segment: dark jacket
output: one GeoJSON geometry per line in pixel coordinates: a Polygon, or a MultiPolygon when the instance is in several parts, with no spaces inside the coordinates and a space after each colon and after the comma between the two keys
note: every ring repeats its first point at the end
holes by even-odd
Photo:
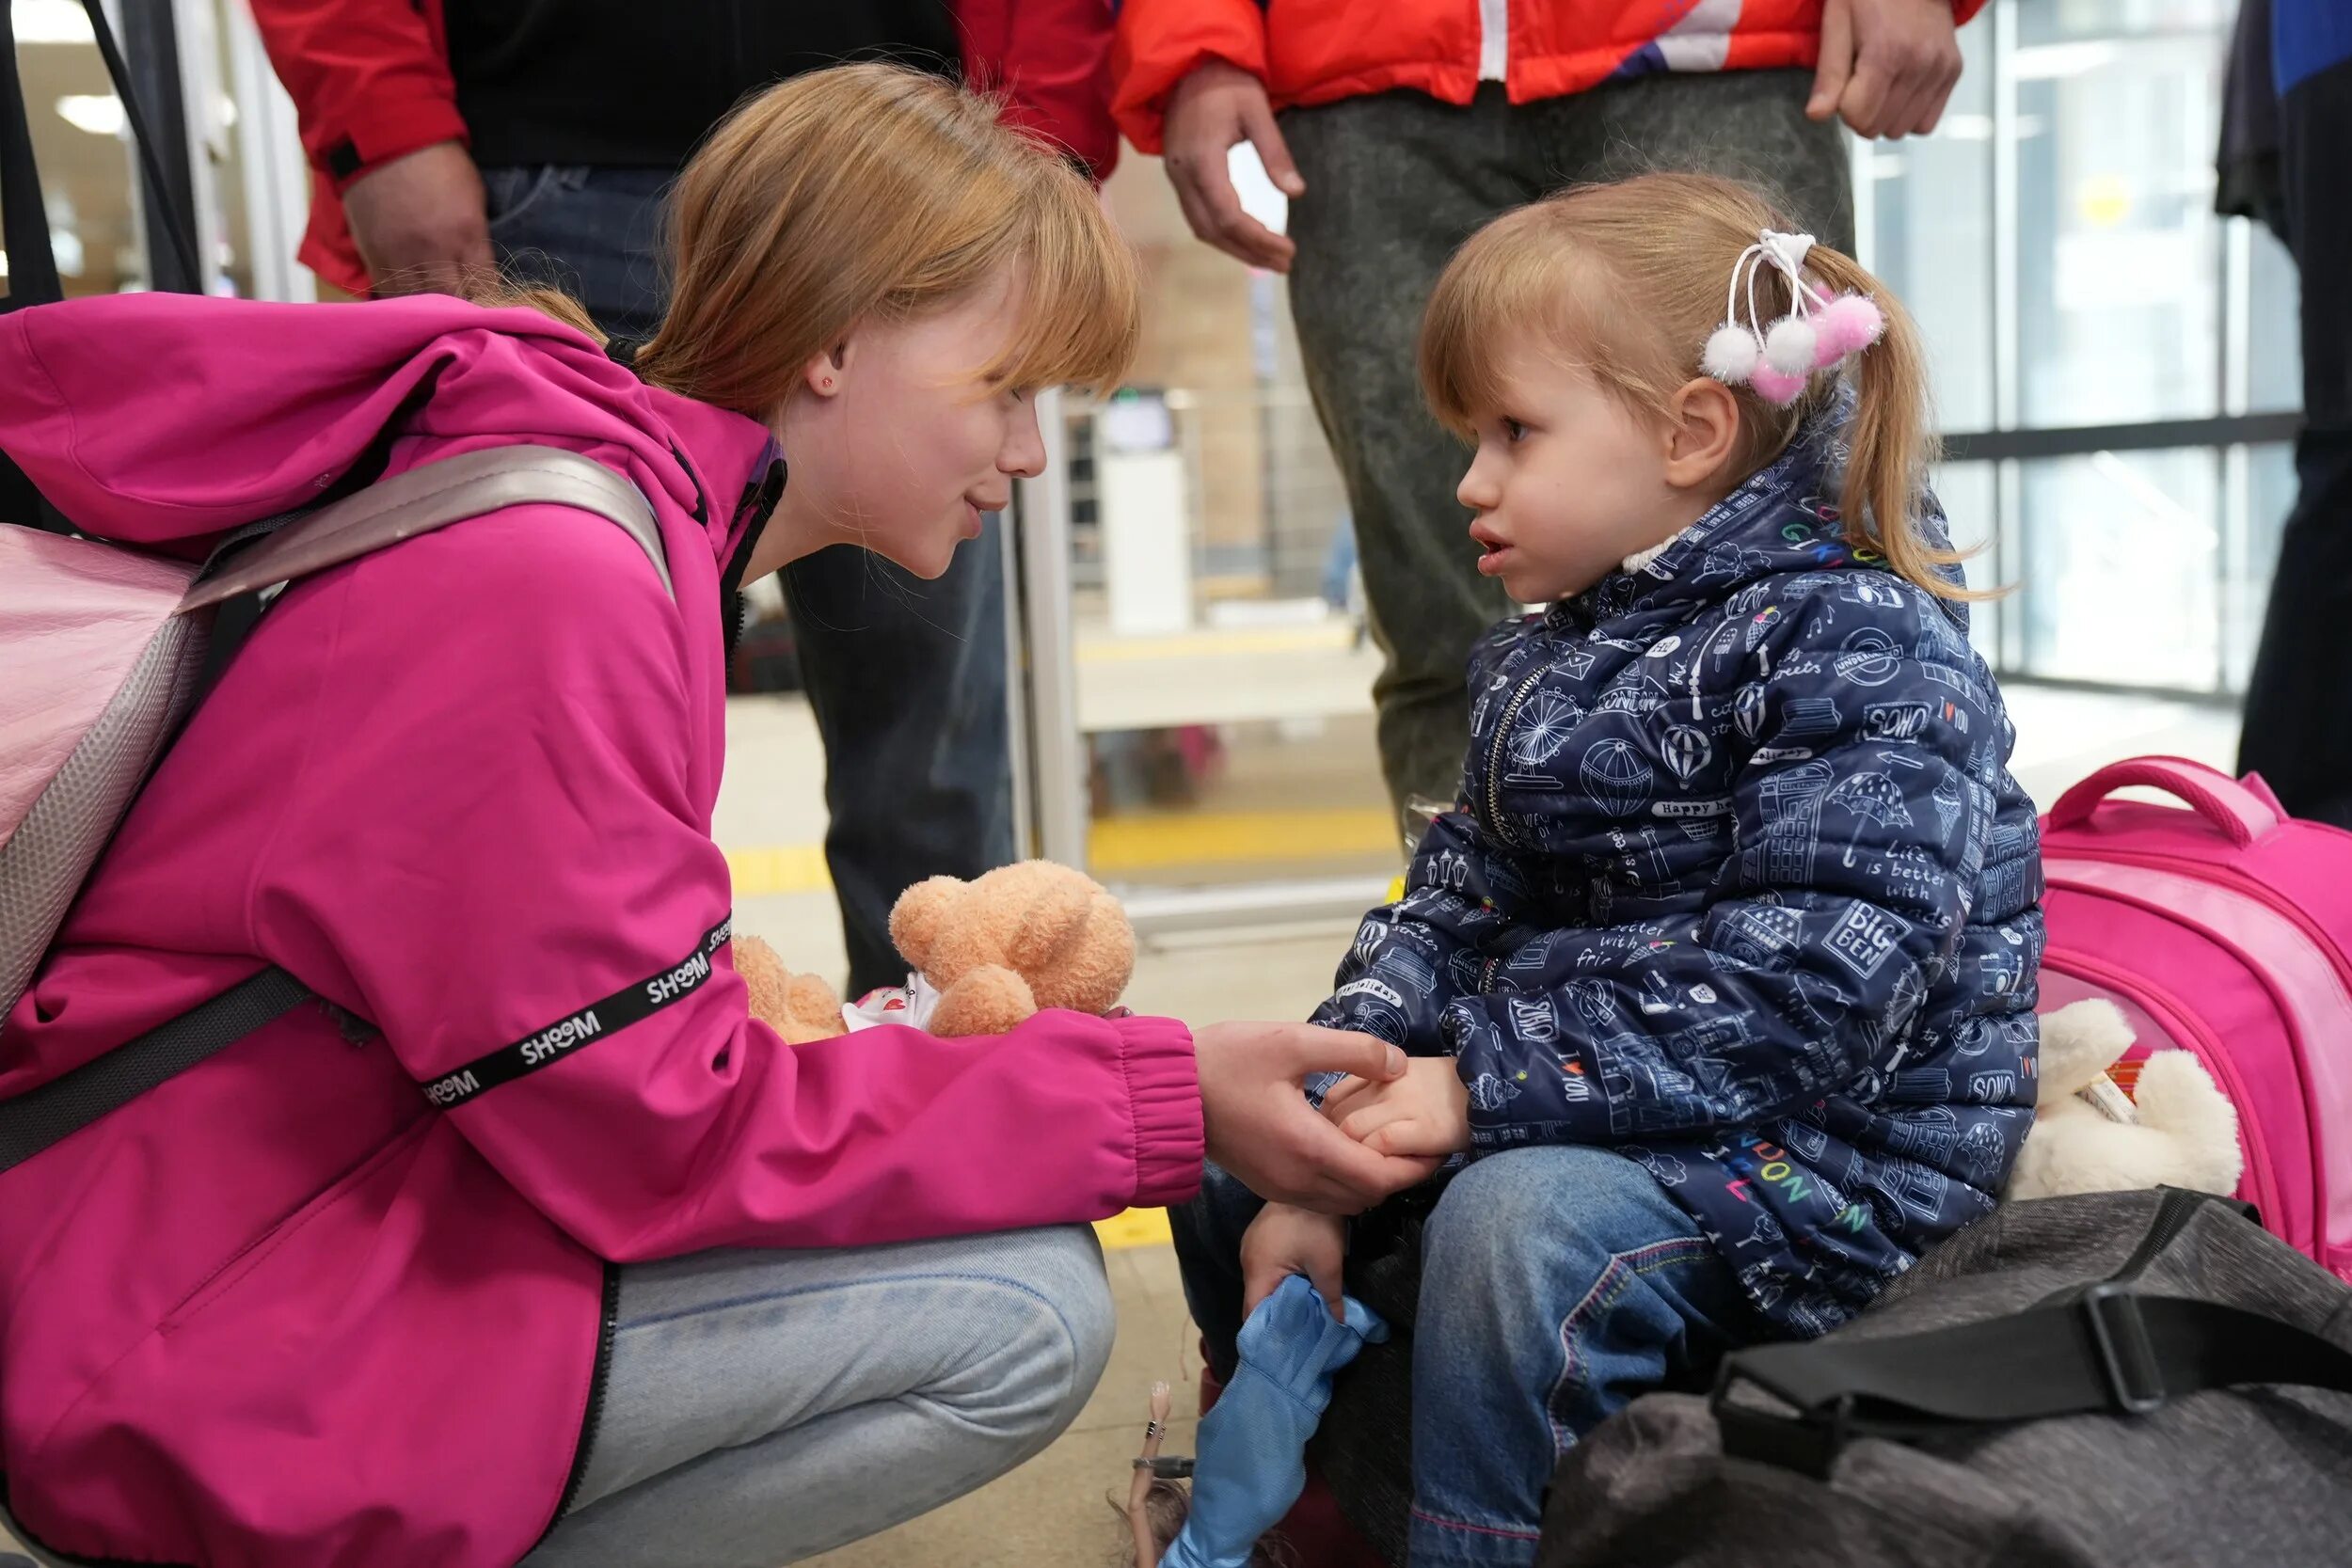
{"type": "Polygon", "coordinates": [[[1830,503],[1843,450],[1820,425],[1636,575],[1614,574],[1579,599],[1498,629],[1472,657],[1473,737],[1459,809],[1437,821],[1417,853],[1403,901],[1370,914],[1317,1022],[1383,1035],[1422,1054],[1454,1054],[1470,1091],[1474,1153],[1555,1141],[1609,1146],[1642,1163],[1703,1226],[1768,1318],[1795,1334],[1821,1333],[1865,1305],[1924,1249],[1989,1210],[2032,1117],[2042,881],[2034,809],[2005,767],[2014,736],[1989,671],[1969,646],[1964,610],[1855,559],[1830,503]]]}

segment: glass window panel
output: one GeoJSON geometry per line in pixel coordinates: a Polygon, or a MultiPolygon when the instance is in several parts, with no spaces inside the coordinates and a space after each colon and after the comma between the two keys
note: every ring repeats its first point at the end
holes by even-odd
{"type": "Polygon", "coordinates": [[[2298,493],[2292,443],[2272,443],[2248,450],[2249,499],[2248,536],[2244,549],[2242,572],[2232,584],[2231,646],[2228,651],[2229,686],[2242,691],[2256,651],[2270,588],[2280,549],[2282,532],[2298,493]]]}
{"type": "Polygon", "coordinates": [[[1963,30],[1963,73],[1935,134],[1897,143],[1855,144],[1872,184],[1867,203],[1872,267],[1914,315],[1927,345],[1939,420],[1947,430],[1988,429],[1994,420],[1992,215],[1993,118],[1992,28],[1978,25],[1963,30]]]}
{"type": "Polygon", "coordinates": [[[2300,277],[2292,256],[2265,226],[2249,221],[2248,325],[2249,409],[2255,412],[2296,410],[2302,406],[2299,312],[2300,277]]]}
{"type": "Polygon", "coordinates": [[[137,244],[123,114],[78,0],[0,0],[11,4],[11,21],[18,41],[16,67],[24,89],[28,122],[42,182],[52,243],[66,295],[75,297],[147,286],[147,261],[137,244]]]}
{"type": "Polygon", "coordinates": [[[2022,415],[2029,425],[2077,425],[2215,414],[2219,408],[2219,221],[2211,209],[2224,30],[2206,6],[2095,5],[2020,7],[2025,41],[2014,56],[2019,119],[2019,356],[2022,415]]]}
{"type": "Polygon", "coordinates": [[[2025,674],[2193,690],[2213,690],[2218,682],[2219,459],[2210,449],[2107,453],[2023,463],[2018,535],[2022,566],[2012,613],[2023,616],[2025,674]]]}
{"type": "MultiPolygon", "coordinates": [[[[1934,486],[1947,515],[1953,547],[1969,553],[1963,569],[1969,587],[1978,591],[1999,591],[2011,578],[1996,536],[1996,469],[1991,462],[1947,463],[1934,476],[1934,486]]],[[[2002,600],[1985,600],[1970,606],[1971,640],[1979,651],[1997,667],[2002,600]]]]}

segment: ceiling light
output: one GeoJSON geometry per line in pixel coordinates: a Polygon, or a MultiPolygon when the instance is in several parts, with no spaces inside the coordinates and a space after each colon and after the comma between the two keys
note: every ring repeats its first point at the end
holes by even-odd
{"type": "Polygon", "coordinates": [[[10,23],[18,44],[93,44],[94,35],[85,9],[73,0],[12,0],[10,23]]]}
{"type": "Polygon", "coordinates": [[[125,128],[126,117],[121,101],[112,94],[99,95],[68,95],[57,100],[56,106],[57,114],[75,128],[96,135],[119,137],[125,128]]]}

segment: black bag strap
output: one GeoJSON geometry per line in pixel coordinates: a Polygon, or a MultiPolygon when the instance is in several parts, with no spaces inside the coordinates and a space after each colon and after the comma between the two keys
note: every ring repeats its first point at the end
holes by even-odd
{"type": "Polygon", "coordinates": [[[1732,1354],[1722,1366],[1711,1402],[1727,1455],[1769,1462],[1824,1477],[1844,1443],[1853,1436],[1914,1438],[1972,1427],[2083,1414],[2144,1415],[2176,1399],[2209,1390],[2254,1385],[2294,1385],[2352,1394],[2352,1352],[2262,1312],[2198,1299],[2143,1294],[2115,1281],[2102,1281],[2073,1299],[1977,1323],[1885,1338],[1843,1338],[1758,1347],[1732,1354]],[[1744,1381],[1793,1406],[1793,1415],[1766,1411],[1728,1397],[1744,1381]]]}
{"type": "Polygon", "coordinates": [[[208,1002],[160,1025],[123,1047],[106,1053],[40,1086],[0,1103],[0,1173],[5,1173],[112,1111],[285,1015],[313,994],[284,971],[270,967],[208,1002]]]}
{"type": "MultiPolygon", "coordinates": [[[[0,76],[0,208],[5,208],[5,240],[9,261],[9,293],[0,300],[0,312],[62,300],[63,292],[48,233],[48,222],[29,126],[11,19],[0,16],[0,44],[6,44],[8,62],[0,76]]],[[[101,0],[82,0],[97,46],[131,128],[135,154],[144,177],[148,222],[166,236],[192,280],[202,280],[190,214],[179,210],[148,119],[101,0]]]]}
{"type": "Polygon", "coordinates": [[[62,291],[52,250],[29,126],[25,97],[16,64],[16,41],[8,6],[0,6],[0,46],[5,46],[7,69],[0,71],[0,220],[9,263],[8,294],[0,301],[0,310],[62,298],[62,291]]]}
{"type": "MultiPolygon", "coordinates": [[[[0,0],[0,245],[8,252],[8,292],[0,298],[0,313],[60,301],[65,297],[50,238],[48,224],[8,0],[0,0]]],[[[150,124],[101,0],[83,0],[95,40],[133,132],[134,147],[144,175],[149,224],[167,237],[183,264],[185,277],[201,284],[190,214],[182,212],[167,179],[150,124]]],[[[0,521],[71,533],[70,526],[11,459],[0,451],[0,521]]]]}

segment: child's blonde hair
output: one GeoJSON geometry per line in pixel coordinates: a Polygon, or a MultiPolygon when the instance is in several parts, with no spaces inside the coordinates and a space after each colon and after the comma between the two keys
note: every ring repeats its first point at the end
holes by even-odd
{"type": "MultiPolygon", "coordinates": [[[[1725,294],[1737,260],[1764,229],[1793,228],[1758,192],[1730,180],[1693,174],[1654,174],[1567,191],[1506,214],[1473,235],[1449,262],[1428,307],[1420,341],[1420,371],[1427,401],[1441,422],[1464,436],[1501,407],[1501,349],[1535,333],[1640,416],[1664,418],[1675,390],[1700,375],[1701,349],[1724,318],[1725,294]]],[[[1851,291],[1872,296],[1884,317],[1884,335],[1850,364],[1857,399],[1839,508],[1891,569],[1932,594],[1952,599],[1979,596],[1950,582],[1943,571],[1962,558],[1921,535],[1913,515],[1935,451],[1924,360],[1915,327],[1897,299],[1851,258],[1816,243],[1804,265],[1830,293],[1851,291]]],[[[1734,386],[1740,429],[1729,478],[1741,480],[1772,462],[1834,395],[1835,377],[1823,374],[1789,405],[1775,405],[1746,386],[1734,386]]],[[[1756,312],[1767,323],[1791,310],[1788,284],[1776,268],[1759,267],[1756,312]]]]}
{"type": "MultiPolygon", "coordinates": [[[[661,327],[636,354],[633,366],[648,384],[765,419],[791,397],[803,367],[864,319],[905,319],[947,306],[1010,268],[1021,322],[999,363],[974,368],[982,381],[1009,386],[1116,385],[1133,356],[1139,333],[1139,286],[1134,255],[1117,234],[1088,180],[1046,143],[1001,121],[1002,103],[908,67],[864,62],[805,73],[768,88],[725,120],[691,159],[669,197],[666,259],[671,299],[661,327]]],[[[528,304],[585,328],[585,312],[558,292],[504,290],[504,302],[528,304]]]]}

